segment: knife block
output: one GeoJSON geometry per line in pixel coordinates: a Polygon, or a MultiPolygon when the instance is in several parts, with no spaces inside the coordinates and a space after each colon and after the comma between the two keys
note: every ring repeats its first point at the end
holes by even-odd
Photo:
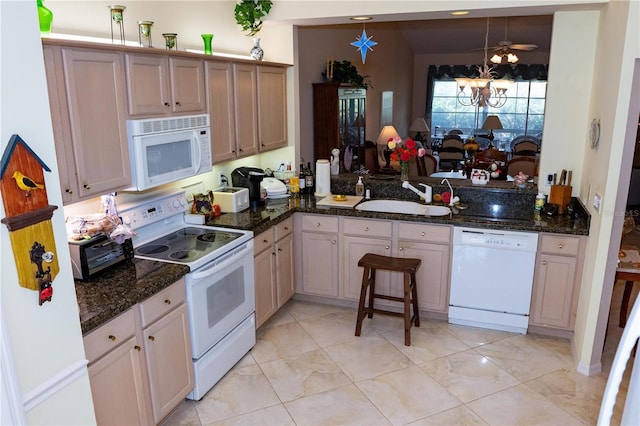
{"type": "Polygon", "coordinates": [[[558,205],[558,213],[563,214],[565,209],[570,202],[571,201],[572,187],[568,185],[551,185],[548,203],[558,205]]]}

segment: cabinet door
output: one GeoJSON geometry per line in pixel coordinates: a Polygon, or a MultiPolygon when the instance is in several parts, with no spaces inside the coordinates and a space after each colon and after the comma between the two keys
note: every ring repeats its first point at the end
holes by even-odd
{"type": "MultiPolygon", "coordinates": [[[[343,271],[343,284],[342,297],[351,300],[358,300],[360,295],[362,283],[363,272],[363,268],[357,265],[361,257],[368,253],[391,256],[391,239],[366,238],[349,236],[345,236],[342,241],[346,260],[346,264],[343,271]]],[[[376,270],[376,293],[391,295],[390,282],[390,271],[376,270]]]]}
{"type": "Polygon", "coordinates": [[[260,326],[272,315],[278,310],[277,301],[276,275],[275,270],[275,254],[272,246],[271,249],[264,250],[254,258],[255,286],[255,301],[256,327],[260,326]]]}
{"type": "Polygon", "coordinates": [[[79,196],[82,198],[102,194],[117,189],[129,186],[131,182],[124,99],[125,89],[121,56],[119,52],[72,49],[62,49],[75,166],[77,173],[79,196]]]}
{"type": "Polygon", "coordinates": [[[234,160],[236,156],[235,118],[233,88],[233,67],[231,63],[225,62],[218,62],[206,61],[207,95],[208,109],[211,121],[211,140],[213,164],[233,159],[234,160]]]}
{"type": "Polygon", "coordinates": [[[171,98],[169,84],[169,71],[166,57],[155,55],[133,54],[126,54],[126,65],[128,104],[129,116],[150,115],[162,115],[171,113],[171,98]]]}
{"type": "Polygon", "coordinates": [[[100,359],[88,367],[89,376],[96,419],[98,425],[117,425],[152,424],[147,410],[148,404],[146,398],[143,371],[143,362],[141,348],[135,336],[129,339],[100,359]]]}
{"type": "MultiPolygon", "coordinates": [[[[399,256],[409,258],[419,258],[422,262],[416,274],[418,299],[420,309],[446,313],[448,309],[449,286],[450,282],[449,276],[450,266],[450,247],[447,245],[443,245],[405,241],[398,241],[398,248],[399,256]]],[[[396,279],[403,279],[399,275],[396,279]]]]}
{"type": "Polygon", "coordinates": [[[277,291],[278,307],[282,307],[295,293],[294,276],[294,262],[293,255],[294,251],[293,234],[291,233],[279,241],[275,246],[276,250],[277,291]]]}
{"type": "Polygon", "coordinates": [[[234,93],[235,113],[236,121],[235,125],[236,139],[238,148],[237,153],[238,157],[242,157],[257,154],[258,150],[257,92],[256,81],[256,67],[252,65],[240,64],[234,64],[234,93]]]}
{"type": "Polygon", "coordinates": [[[182,305],[169,313],[143,331],[146,353],[146,357],[154,422],[157,423],[179,404],[194,387],[193,367],[191,353],[186,304],[182,305]]]}
{"type": "Polygon", "coordinates": [[[172,112],[177,113],[204,113],[206,104],[205,98],[204,73],[204,61],[196,59],[176,58],[169,58],[171,76],[172,112]]]}
{"type": "Polygon", "coordinates": [[[302,289],[304,293],[336,297],[338,296],[339,283],[338,256],[338,239],[337,234],[329,234],[306,232],[301,232],[302,268],[301,274],[302,280],[302,289]]]}
{"type": "Polygon", "coordinates": [[[265,66],[257,66],[259,109],[259,126],[260,150],[265,151],[287,146],[287,115],[286,82],[286,68],[265,66]]]}
{"type": "Polygon", "coordinates": [[[530,324],[567,329],[571,329],[574,321],[574,314],[572,306],[577,261],[575,257],[540,254],[535,276],[532,297],[530,324]]]}
{"type": "Polygon", "coordinates": [[[67,107],[65,86],[60,49],[44,46],[43,51],[45,64],[52,123],[60,183],[62,192],[63,203],[67,204],[77,200],[78,193],[75,166],[70,132],[69,115],[67,107]]]}

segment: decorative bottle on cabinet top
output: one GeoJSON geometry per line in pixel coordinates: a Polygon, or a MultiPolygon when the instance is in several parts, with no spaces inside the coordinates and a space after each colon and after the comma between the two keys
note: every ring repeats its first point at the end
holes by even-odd
{"type": "Polygon", "coordinates": [[[263,59],[264,53],[263,49],[260,46],[260,38],[253,38],[253,47],[250,52],[251,57],[256,60],[261,61],[263,59]]]}
{"type": "Polygon", "coordinates": [[[51,26],[53,18],[53,14],[52,11],[43,5],[43,0],[37,0],[37,7],[39,22],[40,30],[41,34],[45,34],[45,35],[49,34],[51,30],[51,26]]]}

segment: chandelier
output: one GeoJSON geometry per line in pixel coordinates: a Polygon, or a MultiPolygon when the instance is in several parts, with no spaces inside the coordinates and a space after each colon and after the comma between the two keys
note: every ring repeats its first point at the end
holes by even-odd
{"type": "Polygon", "coordinates": [[[506,91],[513,85],[513,81],[502,79],[493,79],[497,76],[492,67],[488,65],[488,48],[489,20],[487,17],[487,24],[485,37],[484,54],[484,62],[482,66],[478,66],[479,77],[475,78],[455,78],[459,91],[457,95],[457,99],[459,103],[465,106],[477,106],[482,107],[489,106],[495,108],[503,107],[507,100],[506,91]]]}

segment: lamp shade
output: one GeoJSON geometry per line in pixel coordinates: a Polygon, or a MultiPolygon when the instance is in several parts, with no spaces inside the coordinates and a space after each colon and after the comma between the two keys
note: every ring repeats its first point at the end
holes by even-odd
{"type": "Polygon", "coordinates": [[[389,139],[392,138],[399,137],[399,135],[393,125],[387,125],[389,126],[384,126],[378,137],[377,142],[378,145],[384,145],[386,146],[389,139]]]}
{"type": "Polygon", "coordinates": [[[489,115],[485,120],[482,126],[482,129],[494,130],[499,129],[503,129],[502,123],[501,122],[498,116],[494,115],[489,115]]]}
{"type": "Polygon", "coordinates": [[[411,131],[421,133],[419,132],[425,133],[430,131],[430,130],[426,122],[423,117],[417,117],[419,118],[415,118],[409,129],[411,131]]]}

